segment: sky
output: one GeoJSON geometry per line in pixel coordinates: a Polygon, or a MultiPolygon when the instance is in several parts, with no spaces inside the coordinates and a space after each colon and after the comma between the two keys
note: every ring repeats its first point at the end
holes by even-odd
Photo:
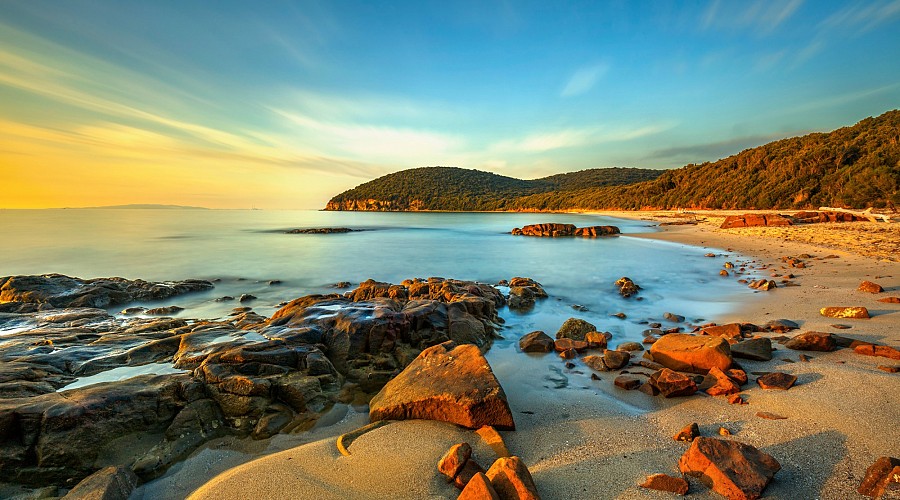
{"type": "Polygon", "coordinates": [[[509,0],[413,1],[299,1],[30,0],[0,2],[0,208],[38,208],[153,203],[225,208],[320,209],[333,195],[384,174],[421,166],[459,166],[527,179],[581,169],[611,167],[671,168],[718,159],[780,138],[847,126],[900,106],[900,0],[773,0],[522,2],[509,0]]]}

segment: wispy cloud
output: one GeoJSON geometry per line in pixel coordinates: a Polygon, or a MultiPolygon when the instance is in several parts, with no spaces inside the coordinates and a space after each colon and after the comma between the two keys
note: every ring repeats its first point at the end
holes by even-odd
{"type": "Polygon", "coordinates": [[[561,92],[561,97],[571,97],[583,94],[591,90],[596,84],[601,79],[609,72],[609,65],[605,63],[599,63],[580,68],[571,76],[564,87],[561,92]]]}
{"type": "Polygon", "coordinates": [[[829,16],[821,23],[821,27],[827,29],[835,29],[852,30],[859,34],[867,32],[883,24],[900,17],[900,0],[883,0],[869,3],[855,2],[829,16]]]}
{"type": "Polygon", "coordinates": [[[712,0],[699,20],[702,29],[729,29],[734,27],[751,28],[762,33],[771,33],[795,14],[805,1],[803,0],[774,1],[766,0],[756,0],[745,2],[723,2],[719,0],[712,0]]]}
{"type": "Polygon", "coordinates": [[[644,158],[649,159],[666,159],[677,165],[694,162],[712,161],[732,155],[749,148],[758,146],[776,140],[806,132],[795,132],[737,137],[720,141],[659,149],[652,152],[644,158]]]}
{"type": "Polygon", "coordinates": [[[576,128],[570,128],[534,133],[518,138],[499,141],[490,148],[491,151],[504,152],[537,153],[561,149],[580,147],[598,144],[628,141],[661,133],[674,127],[674,123],[660,123],[631,127],[618,127],[600,126],[576,128]]]}

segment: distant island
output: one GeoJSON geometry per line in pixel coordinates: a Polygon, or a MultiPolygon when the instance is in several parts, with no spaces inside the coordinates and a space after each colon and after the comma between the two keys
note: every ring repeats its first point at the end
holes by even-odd
{"type": "Polygon", "coordinates": [[[65,207],[68,209],[157,209],[161,210],[182,209],[205,210],[210,210],[205,207],[158,204],[126,204],[124,205],[94,206],[95,207],[65,207]]]}
{"type": "Polygon", "coordinates": [[[424,167],[405,170],[380,177],[334,196],[324,210],[377,211],[527,211],[709,209],[813,209],[823,206],[858,208],[896,208],[900,201],[900,110],[893,110],[874,118],[867,118],[852,126],[825,133],[816,133],[775,141],[714,162],[691,164],[672,170],[625,168],[590,169],[532,180],[522,180],[481,171],[451,167],[424,167]]]}

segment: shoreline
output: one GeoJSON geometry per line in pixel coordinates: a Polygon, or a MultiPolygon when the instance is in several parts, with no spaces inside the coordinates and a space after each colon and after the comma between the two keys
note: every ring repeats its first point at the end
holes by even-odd
{"type": "MultiPolygon", "coordinates": [[[[878,456],[896,455],[900,442],[894,419],[900,412],[900,401],[884,396],[900,392],[900,376],[876,370],[877,365],[897,365],[893,360],[860,356],[847,349],[826,353],[810,353],[810,363],[797,362],[799,353],[778,345],[772,362],[740,361],[747,371],[783,371],[798,376],[798,385],[787,392],[762,390],[751,381],[742,392],[750,404],[741,406],[729,405],[721,398],[697,396],[667,400],[615,389],[609,373],[594,387],[540,392],[527,382],[508,386],[503,380],[520,366],[494,366],[517,420],[518,431],[502,433],[508,448],[526,462],[543,498],[603,497],[608,498],[664,498],[668,496],[636,486],[650,473],[677,474],[677,460],[686,447],[670,437],[687,423],[699,422],[702,435],[715,435],[719,426],[729,428],[734,439],[752,445],[776,457],[783,467],[765,492],[764,498],[863,498],[855,492],[865,470],[878,456]],[[779,421],[765,420],[754,415],[761,410],[789,417],[779,421]]],[[[354,442],[351,457],[342,457],[329,438],[261,458],[226,471],[195,491],[190,498],[237,498],[249,496],[323,498],[404,498],[455,497],[458,492],[438,478],[435,463],[449,446],[463,440],[470,442],[484,467],[492,462],[491,453],[473,432],[438,422],[402,421],[368,433],[354,442]]],[[[665,226],[662,231],[631,236],[734,251],[774,270],[782,265],[781,257],[810,254],[807,268],[791,270],[800,286],[778,288],[737,311],[714,319],[720,324],[736,321],[762,324],[771,319],[790,319],[801,324],[800,331],[824,331],[899,347],[900,305],[875,302],[876,297],[900,294],[900,264],[805,242],[779,240],[772,236],[715,230],[699,224],[665,226]],[[866,305],[874,313],[870,320],[836,320],[819,316],[818,308],[839,305],[866,305]],[[879,282],[888,291],[877,296],[854,290],[863,279],[879,282]],[[834,324],[852,325],[848,330],[835,330],[834,324]]],[[[692,479],[689,498],[721,498],[692,479]]],[[[661,214],[654,212],[602,213],[594,214],[637,219],[661,214]]]]}

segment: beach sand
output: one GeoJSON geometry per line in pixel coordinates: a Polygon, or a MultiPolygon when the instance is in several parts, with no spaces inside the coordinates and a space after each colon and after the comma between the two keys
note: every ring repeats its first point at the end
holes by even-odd
{"type": "MultiPolygon", "coordinates": [[[[697,421],[704,436],[717,436],[720,426],[732,431],[731,439],[753,445],[775,457],[782,466],[762,498],[821,499],[865,498],[855,493],[867,467],[880,455],[900,456],[900,375],[875,369],[879,365],[899,365],[900,361],[862,356],[847,348],[829,353],[807,352],[811,362],[799,362],[799,353],[777,344],[772,362],[739,361],[747,371],[782,371],[798,376],[797,385],[787,391],[763,391],[752,380],[742,388],[747,405],[729,405],[724,398],[699,395],[667,400],[613,387],[614,373],[601,373],[602,380],[549,391],[539,381],[511,374],[543,360],[522,353],[522,363],[492,367],[506,391],[518,428],[502,434],[511,453],[520,456],[528,466],[544,499],[599,498],[671,498],[672,494],[642,489],[637,485],[654,472],[679,476],[677,461],[688,446],[671,438],[684,426],[697,421]],[[755,415],[764,410],[788,418],[768,421],[755,415]]],[[[796,228],[756,228],[718,231],[723,213],[689,214],[652,212],[609,215],[667,221],[698,219],[698,224],[665,226],[662,232],[638,236],[706,247],[713,253],[737,253],[782,274],[792,272],[799,286],[778,288],[726,317],[712,318],[719,324],[737,321],[759,324],[782,317],[800,323],[800,331],[823,331],[900,348],[900,304],[880,303],[877,298],[900,295],[899,224],[825,224],[796,228]],[[823,306],[866,306],[874,317],[866,320],[835,320],[818,315],[823,306]],[[781,257],[809,254],[802,269],[781,269],[781,257]],[[880,283],[887,291],[877,295],[855,291],[862,279],[880,283]],[[851,329],[837,330],[835,324],[850,325],[851,329]]],[[[369,432],[352,443],[350,456],[340,455],[331,436],[231,468],[195,491],[190,498],[218,500],[252,498],[455,498],[459,491],[443,481],[436,469],[437,461],[451,445],[465,440],[473,445],[475,459],[486,469],[496,457],[474,432],[441,422],[403,421],[369,432]]],[[[342,432],[368,423],[365,413],[355,413],[341,422],[335,432],[342,432]]],[[[691,477],[689,498],[722,498],[691,477]]],[[[718,275],[720,268],[711,263],[710,275],[718,275]]],[[[195,460],[184,467],[201,467],[195,460]]]]}

